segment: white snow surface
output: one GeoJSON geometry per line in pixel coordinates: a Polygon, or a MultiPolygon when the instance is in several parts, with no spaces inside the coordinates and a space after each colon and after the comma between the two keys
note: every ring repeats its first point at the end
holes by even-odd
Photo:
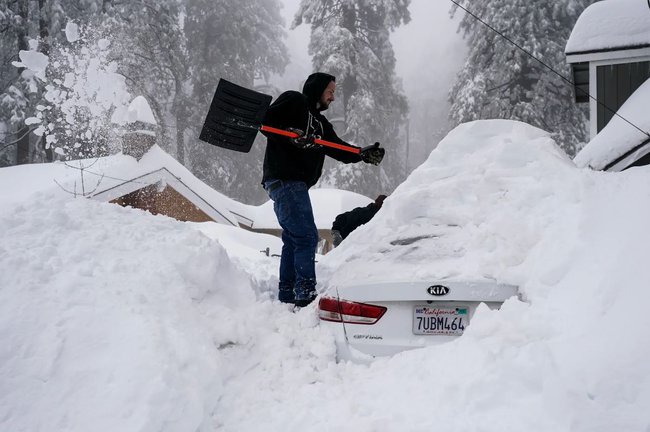
{"type": "Polygon", "coordinates": [[[575,54],[583,52],[598,51],[618,48],[623,49],[650,46],[650,6],[646,0],[603,0],[592,4],[584,10],[578,19],[567,42],[565,49],[565,54],[575,54]]]}
{"type": "MultiPolygon", "coordinates": [[[[374,223],[365,225],[354,231],[325,261],[332,269],[331,283],[335,285],[346,284],[351,281],[378,282],[391,279],[436,280],[496,280],[515,284],[518,280],[513,269],[524,262],[532,250],[558,221],[564,219],[562,226],[576,223],[564,216],[564,212],[579,199],[581,188],[576,179],[574,165],[556,145],[546,132],[523,123],[496,120],[463,124],[450,133],[430,156],[385,202],[374,223]],[[564,205],[558,208],[559,199],[564,205]]],[[[568,225],[568,234],[577,229],[577,225],[568,225]]]]}
{"type": "Polygon", "coordinates": [[[519,122],[483,121],[460,125],[390,197],[372,222],[359,229],[317,264],[321,288],[349,278],[362,279],[409,270],[421,277],[490,277],[519,284],[524,300],[509,299],[499,311],[479,308],[465,334],[454,342],[406,352],[365,365],[336,363],[333,339],[318,324],[314,306],[293,313],[273,299],[278,259],[257,252],[266,246],[278,247],[278,240],[224,225],[184,223],[115,205],[70,196],[28,166],[0,169],[0,181],[15,191],[0,193],[0,336],[0,430],[7,431],[431,431],[647,431],[650,427],[650,342],[645,333],[650,324],[647,257],[650,253],[648,169],[633,169],[620,173],[605,173],[577,168],[558,150],[545,132],[519,122]],[[405,247],[388,247],[391,238],[442,234],[405,247]]]}
{"type": "Polygon", "coordinates": [[[20,62],[12,62],[13,66],[18,67],[22,67],[27,69],[31,71],[41,80],[45,80],[45,71],[47,67],[49,62],[49,58],[45,55],[37,51],[33,50],[21,50],[19,53],[20,62]]]}
{"type": "Polygon", "coordinates": [[[80,32],[79,27],[76,23],[72,22],[68,22],[64,30],[66,37],[67,41],[70,42],[74,42],[80,39],[80,32]]]}
{"type": "MultiPolygon", "coordinates": [[[[650,138],[650,118],[648,114],[648,102],[650,98],[650,80],[647,80],[628,98],[618,111],[618,115],[613,117],[605,127],[573,158],[578,167],[589,167],[596,170],[602,170],[609,164],[650,138]],[[631,123],[637,127],[632,126],[631,123]]],[[[650,19],[650,10],[648,14],[650,19]]]]}

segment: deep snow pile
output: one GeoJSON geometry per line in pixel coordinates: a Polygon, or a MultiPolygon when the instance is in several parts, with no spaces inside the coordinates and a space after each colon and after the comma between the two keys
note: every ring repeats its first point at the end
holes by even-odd
{"type": "Polygon", "coordinates": [[[222,366],[217,347],[236,338],[237,326],[231,311],[234,306],[253,303],[255,296],[246,276],[232,267],[223,248],[199,234],[166,219],[82,199],[74,200],[37,194],[22,205],[3,210],[1,220],[3,240],[0,246],[0,331],[2,335],[0,411],[4,430],[54,431],[59,430],[193,430],[204,421],[214,404],[224,378],[218,371],[222,366]],[[223,321],[215,327],[215,314],[223,321]],[[224,293],[227,286],[239,288],[224,293]]]}
{"type": "Polygon", "coordinates": [[[372,224],[368,224],[353,232],[324,262],[333,274],[329,284],[340,285],[352,282],[385,281],[389,279],[440,280],[451,278],[459,280],[498,279],[502,282],[513,283],[511,269],[522,263],[535,244],[548,234],[547,230],[562,220],[563,238],[572,237],[577,229],[575,218],[565,216],[579,199],[582,187],[573,163],[556,145],[546,132],[523,123],[512,121],[494,120],[468,123],[460,126],[450,133],[424,163],[388,197],[372,224]]]}
{"type": "MultiPolygon", "coordinates": [[[[252,285],[250,276],[231,260],[223,247],[189,225],[139,211],[79,198],[73,199],[57,190],[30,195],[23,204],[0,205],[0,265],[0,332],[3,342],[0,352],[0,431],[158,431],[211,430],[219,417],[214,411],[226,383],[238,375],[258,343],[290,346],[295,339],[314,339],[313,344],[303,346],[293,355],[301,357],[303,348],[319,352],[319,362],[333,361],[334,354],[330,339],[320,336],[313,317],[308,317],[305,328],[286,308],[268,301],[256,302],[256,297],[269,298],[269,294],[252,285]],[[315,332],[317,336],[302,336],[302,331],[315,332]],[[286,323],[278,321],[284,314],[286,323]]],[[[240,234],[241,242],[236,249],[242,256],[253,248],[244,246],[245,235],[240,234]]],[[[260,261],[275,266],[278,260],[256,252],[260,261]]],[[[278,351],[277,356],[289,362],[292,349],[278,351]]]]}
{"type": "MultiPolygon", "coordinates": [[[[0,199],[0,333],[5,343],[0,351],[0,430],[198,431],[430,431],[647,431],[650,427],[650,343],[644,332],[650,325],[647,257],[650,253],[650,236],[645,228],[650,217],[650,172],[640,168],[610,175],[577,168],[558,152],[544,133],[519,122],[474,122],[457,128],[389,199],[375,219],[345,240],[359,243],[358,249],[344,245],[318,263],[322,287],[345,277],[364,279],[374,270],[399,273],[408,269],[409,253],[396,254],[394,262],[363,266],[363,258],[385,253],[386,240],[404,236],[426,236],[442,225],[456,225],[444,237],[463,243],[450,261],[435,247],[427,270],[423,248],[411,251],[420,276],[453,275],[453,262],[467,264],[456,271],[467,277],[489,276],[519,283],[527,301],[509,300],[499,312],[480,308],[464,336],[455,342],[411,351],[366,366],[335,362],[333,340],[320,329],[312,307],[294,314],[271,299],[269,284],[250,283],[270,278],[279,262],[274,257],[243,258],[259,247],[249,232],[237,248],[238,231],[198,227],[137,211],[70,197],[51,189],[26,196],[21,202],[0,199]],[[333,274],[338,262],[342,274],[333,274]]],[[[0,182],[19,184],[22,168],[0,169],[0,182]]]]}

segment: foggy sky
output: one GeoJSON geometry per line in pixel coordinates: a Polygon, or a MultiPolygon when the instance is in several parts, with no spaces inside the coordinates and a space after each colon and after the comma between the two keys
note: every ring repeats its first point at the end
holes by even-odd
{"type": "MultiPolygon", "coordinates": [[[[396,74],[401,78],[406,95],[411,100],[424,96],[442,101],[446,100],[446,95],[456,73],[462,64],[466,51],[462,38],[456,33],[458,17],[453,20],[449,17],[449,11],[452,4],[449,0],[412,0],[410,7],[411,20],[408,24],[397,29],[391,36],[397,61],[396,74]]],[[[310,31],[309,25],[303,24],[293,30],[288,29],[301,0],[283,0],[284,6],[282,13],[285,19],[287,30],[286,42],[290,53],[285,74],[280,77],[274,77],[272,82],[282,90],[289,89],[299,89],[300,84],[312,70],[311,60],[308,54],[310,31]]]]}

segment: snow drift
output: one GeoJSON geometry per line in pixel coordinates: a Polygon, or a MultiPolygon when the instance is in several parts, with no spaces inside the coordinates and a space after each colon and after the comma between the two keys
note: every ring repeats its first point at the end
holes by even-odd
{"type": "MultiPolygon", "coordinates": [[[[318,264],[321,287],[348,278],[362,279],[410,270],[423,277],[485,276],[519,284],[525,300],[511,299],[499,312],[480,307],[464,336],[452,343],[411,351],[363,365],[336,363],[332,337],[319,328],[313,307],[294,314],[270,298],[273,281],[260,285],[278,266],[277,258],[240,259],[237,255],[254,249],[233,247],[238,228],[228,228],[227,250],[221,243],[222,230],[202,229],[139,211],[83,199],[73,199],[50,187],[41,189],[29,167],[0,170],[0,182],[13,185],[21,192],[0,197],[0,330],[4,343],[0,352],[0,429],[10,431],[180,431],[250,431],[262,429],[274,431],[426,431],[434,429],[464,431],[647,431],[650,425],[647,409],[650,404],[650,343],[644,332],[650,325],[647,257],[650,253],[650,235],[645,228],[650,217],[650,172],[644,168],[609,174],[576,168],[542,131],[517,122],[490,121],[465,124],[456,129],[388,200],[373,222],[355,231],[341,247],[318,264]],[[392,255],[394,263],[380,260],[392,239],[418,235],[427,247],[392,255]],[[427,237],[443,226],[451,227],[442,238],[427,237]]],[[[241,242],[254,243],[250,232],[241,242]]]]}

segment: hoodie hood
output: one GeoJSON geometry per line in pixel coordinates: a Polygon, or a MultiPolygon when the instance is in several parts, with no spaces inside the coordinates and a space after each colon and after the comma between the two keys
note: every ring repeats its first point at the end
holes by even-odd
{"type": "Polygon", "coordinates": [[[317,72],[310,75],[305,82],[302,92],[306,97],[310,108],[316,108],[318,102],[330,82],[335,81],[335,77],[329,74],[321,72],[317,72]]]}

